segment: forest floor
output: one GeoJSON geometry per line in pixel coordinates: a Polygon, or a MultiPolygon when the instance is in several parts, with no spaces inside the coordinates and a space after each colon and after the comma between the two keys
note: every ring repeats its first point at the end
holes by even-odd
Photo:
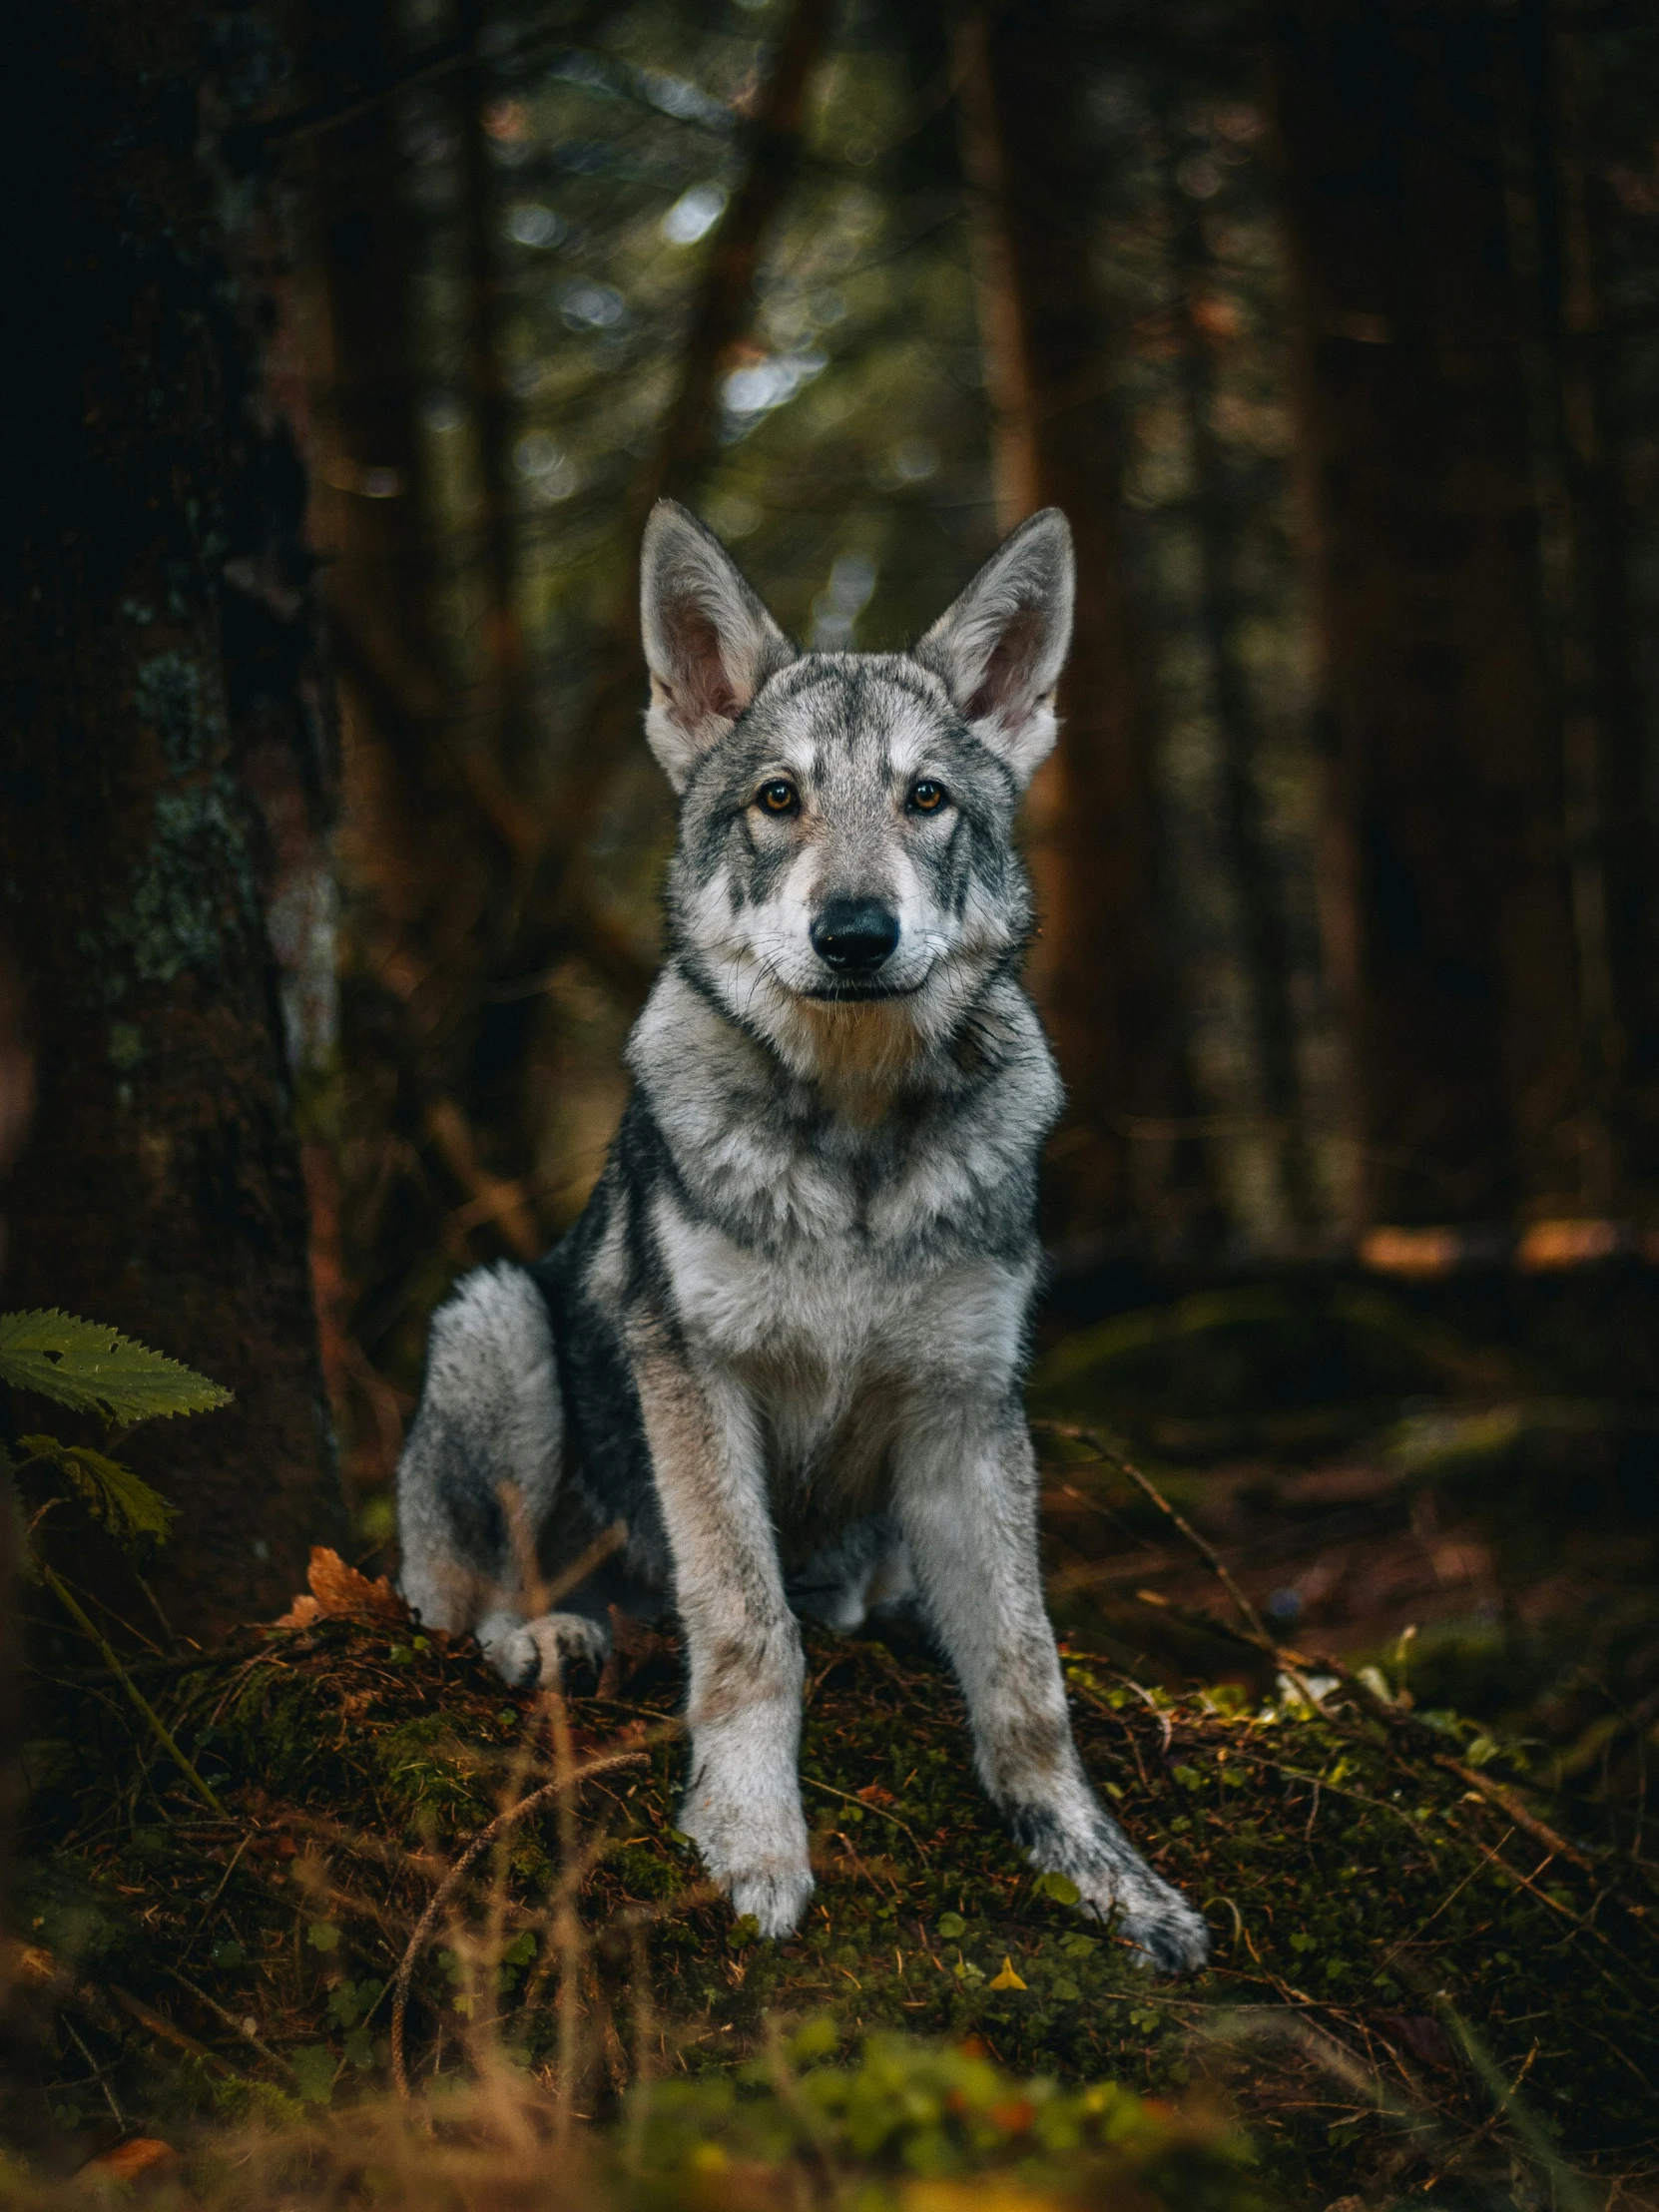
{"type": "Polygon", "coordinates": [[[219,1649],[142,1652],[128,1682],[51,1655],[36,1680],[21,2018],[10,2113],[17,2201],[61,2176],[138,2174],[183,2203],[346,2202],[978,2207],[1659,2204],[1659,1874],[1644,1845],[1647,1752],[1659,1703],[1655,1454],[1644,1280],[1528,1297],[1520,1320],[1353,1285],[1215,1289],[1049,1333],[1032,1390],[1044,1455],[1050,1583],[1084,1757],[1138,1843],[1207,1913],[1216,1950],[1204,1976],[1160,1981],[1021,1861],[974,1786],[956,1689],[925,1646],[811,1636],[803,1772],[820,1886],[801,1934],[766,1946],[712,1896],[674,1819],[681,1769],[679,1651],[670,1637],[633,1630],[595,1693],[562,1703],[504,1693],[471,1646],[419,1635],[388,1594],[323,1557],[296,1625],[250,1628],[219,1649]]]}

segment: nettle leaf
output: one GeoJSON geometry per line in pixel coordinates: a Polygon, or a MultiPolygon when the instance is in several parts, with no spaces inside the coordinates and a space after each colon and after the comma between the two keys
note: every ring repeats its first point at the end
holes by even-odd
{"type": "Polygon", "coordinates": [[[183,1365],[109,1329],[53,1310],[0,1314],[0,1382],[39,1393],[75,1410],[98,1413],[114,1423],[212,1410],[229,1402],[233,1393],[183,1365]]]}
{"type": "Polygon", "coordinates": [[[49,1434],[20,1437],[18,1446],[30,1462],[50,1464],[63,1474],[100,1524],[122,1543],[129,1546],[168,1539],[177,1509],[146,1481],[122,1463],[90,1447],[67,1446],[49,1434]]]}

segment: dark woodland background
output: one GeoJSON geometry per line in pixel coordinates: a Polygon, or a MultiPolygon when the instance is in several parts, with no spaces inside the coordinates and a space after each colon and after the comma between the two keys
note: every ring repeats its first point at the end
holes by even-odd
{"type": "Polygon", "coordinates": [[[18,12],[5,31],[12,380],[5,451],[1,861],[10,1024],[33,1059],[36,1104],[8,1201],[5,1300],[107,1319],[235,1388],[237,1405],[138,1454],[186,1511],[155,1586],[185,1626],[271,1617],[322,1538],[369,1562],[391,1537],[389,1485],[431,1307],[464,1266],[542,1250],[581,1209],[623,1098],[618,1048],[653,973],[671,802],[641,743],[634,548],[656,495],[689,500],[731,544],[789,626],[821,647],[891,645],[925,625],[1009,525],[1047,501],[1072,517],[1083,575],[1062,742],[1027,811],[1043,922],[1029,964],[1072,1100],[1050,1154],[1042,1390],[1215,1477],[1211,1502],[1270,1498],[1258,1579],[1310,1620],[1350,1497],[1282,1487],[1388,1421],[1394,1488],[1359,1530],[1441,1563],[1351,1608],[1350,1642],[1427,1608],[1491,1623],[1511,1601],[1486,1530],[1458,1552],[1394,1478],[1498,1432],[1509,1516],[1556,1563],[1574,1497],[1628,1571],[1649,1558],[1659,1197],[1659,17],[1622,0],[1083,0],[962,8],[927,0],[343,0],[309,10],[109,0],[18,12]],[[1508,1478],[1535,1443],[1548,1510],[1508,1478]]]}

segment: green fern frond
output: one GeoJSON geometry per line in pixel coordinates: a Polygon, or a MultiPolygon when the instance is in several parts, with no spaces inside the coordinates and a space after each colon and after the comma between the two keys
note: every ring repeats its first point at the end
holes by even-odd
{"type": "Polygon", "coordinates": [[[0,1314],[0,1382],[39,1393],[74,1410],[99,1413],[112,1422],[130,1422],[209,1410],[229,1402],[233,1393],[184,1366],[108,1328],[50,1310],[0,1314]]]}
{"type": "Polygon", "coordinates": [[[132,1548],[142,1548],[149,1541],[166,1541],[177,1509],[129,1467],[103,1453],[83,1446],[67,1446],[50,1435],[30,1435],[19,1438],[19,1448],[26,1456],[22,1464],[48,1463],[63,1474],[97,1521],[120,1542],[132,1548]]]}

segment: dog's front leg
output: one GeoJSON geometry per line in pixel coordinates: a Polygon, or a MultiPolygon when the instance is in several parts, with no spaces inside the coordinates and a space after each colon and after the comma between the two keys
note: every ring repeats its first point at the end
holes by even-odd
{"type": "Polygon", "coordinates": [[[1036,1472],[1030,1441],[1016,1402],[921,1406],[896,1455],[894,1500],[925,1607],[947,1650],[968,1702],[979,1777],[1039,1869],[1066,1875],[1096,1915],[1117,1915],[1120,1929],[1159,1968],[1178,1970],[1198,1966],[1207,1954],[1208,1931],[1190,1904],[1147,1866],[1089,1788],[1073,1740],[1058,1657],[1042,1598],[1036,1527],[1036,1472]]]}
{"type": "Polygon", "coordinates": [[[765,1936],[779,1937],[793,1930],[813,1888],[798,1769],[804,1663],[798,1627],[787,1601],[774,1539],[763,1453],[752,1408],[740,1387],[728,1379],[695,1373],[682,1358],[651,1349],[634,1360],[644,1420],[673,1563],[676,1603],[688,1645],[691,1769],[681,1821],[739,1916],[753,1915],[765,1936]]]}

